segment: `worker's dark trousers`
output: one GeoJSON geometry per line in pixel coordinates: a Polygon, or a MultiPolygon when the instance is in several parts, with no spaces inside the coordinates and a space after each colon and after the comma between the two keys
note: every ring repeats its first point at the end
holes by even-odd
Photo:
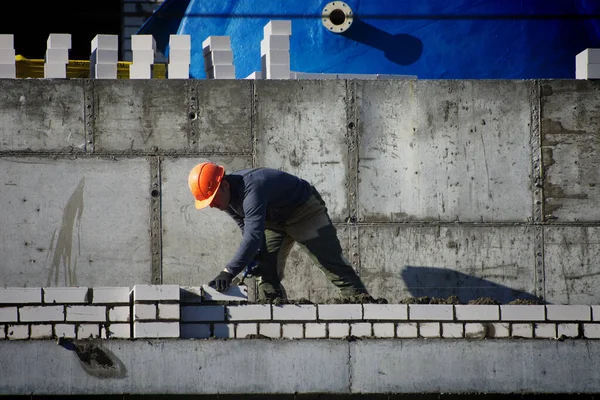
{"type": "Polygon", "coordinates": [[[309,255],[313,261],[333,284],[339,288],[343,297],[351,297],[367,293],[365,286],[353,268],[343,255],[337,232],[328,215],[324,202],[315,189],[314,194],[283,223],[271,223],[267,221],[265,228],[265,242],[263,246],[261,261],[254,276],[257,276],[259,299],[264,300],[278,298],[285,298],[280,281],[283,273],[285,262],[295,242],[299,244],[309,255]]]}

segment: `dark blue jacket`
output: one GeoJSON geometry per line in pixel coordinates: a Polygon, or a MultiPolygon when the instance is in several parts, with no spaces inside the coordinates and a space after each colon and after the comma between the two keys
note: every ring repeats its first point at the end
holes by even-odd
{"type": "Polygon", "coordinates": [[[227,264],[226,269],[231,273],[236,275],[241,272],[261,248],[263,242],[265,226],[265,221],[274,222],[283,222],[301,205],[306,202],[313,192],[313,188],[307,181],[288,173],[279,170],[268,168],[254,168],[235,172],[224,176],[231,188],[231,199],[229,207],[226,211],[236,222],[242,231],[242,240],[238,249],[231,261],[227,264]]]}

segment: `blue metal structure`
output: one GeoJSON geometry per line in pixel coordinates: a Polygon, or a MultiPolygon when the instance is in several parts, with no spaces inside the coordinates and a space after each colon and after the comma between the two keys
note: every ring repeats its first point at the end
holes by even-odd
{"type": "Polygon", "coordinates": [[[243,78],[260,69],[260,42],[263,38],[263,28],[270,20],[292,20],[291,46],[291,71],[318,73],[392,74],[415,75],[420,79],[526,79],[543,78],[566,79],[575,77],[575,55],[587,48],[600,48],[600,0],[348,0],[344,2],[353,10],[354,18],[351,28],[342,33],[332,33],[322,25],[322,11],[328,0],[166,0],[140,28],[138,34],[153,34],[160,51],[168,55],[168,36],[175,33],[192,35],[192,61],[190,72],[192,78],[205,78],[201,43],[210,35],[230,35],[237,78],[243,78]]]}

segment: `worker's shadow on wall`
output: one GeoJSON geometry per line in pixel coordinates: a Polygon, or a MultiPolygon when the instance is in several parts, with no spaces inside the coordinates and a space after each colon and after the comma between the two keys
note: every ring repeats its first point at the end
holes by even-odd
{"type": "Polygon", "coordinates": [[[361,20],[355,19],[349,29],[341,34],[347,38],[364,44],[371,47],[376,48],[384,52],[385,57],[392,62],[403,66],[412,64],[420,58],[423,50],[423,44],[421,40],[413,36],[406,34],[397,34],[393,35],[361,20]]]}
{"type": "MultiPolygon", "coordinates": [[[[490,298],[502,304],[507,304],[514,300],[534,301],[543,304],[548,303],[527,292],[518,290],[484,279],[446,268],[406,266],[401,274],[407,288],[413,297],[447,298],[455,295],[463,303],[467,303],[472,300],[483,298],[490,298]]],[[[520,284],[517,279],[515,275],[515,284],[520,284]]]]}

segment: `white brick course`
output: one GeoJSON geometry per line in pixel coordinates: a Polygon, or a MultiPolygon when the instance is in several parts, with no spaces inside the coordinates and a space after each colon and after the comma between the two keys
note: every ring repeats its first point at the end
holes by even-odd
{"type": "Polygon", "coordinates": [[[163,320],[179,320],[180,316],[180,308],[179,304],[164,304],[158,303],[158,319],[163,320]]]}
{"type": "Polygon", "coordinates": [[[499,305],[455,305],[455,311],[456,319],[462,321],[498,321],[500,317],[499,305]]]}
{"type": "Polygon", "coordinates": [[[409,320],[453,320],[453,305],[427,304],[409,304],[409,320]]]}
{"type": "Polygon", "coordinates": [[[109,307],[108,314],[108,322],[130,322],[131,318],[131,310],[129,306],[113,306],[109,307]]]}
{"type": "Polygon", "coordinates": [[[383,338],[393,338],[395,335],[395,324],[390,322],[391,323],[373,323],[373,333],[374,337],[383,338]]]}
{"type": "Polygon", "coordinates": [[[545,307],[542,305],[500,305],[501,321],[545,321],[545,307]]]}
{"type": "Polygon", "coordinates": [[[133,329],[134,327],[134,338],[169,338],[167,337],[175,338],[179,338],[179,322],[134,322],[133,329]]]}
{"type": "Polygon", "coordinates": [[[546,311],[547,319],[553,321],[591,321],[591,307],[588,305],[546,305],[546,311]]]}
{"type": "Polygon", "coordinates": [[[38,322],[61,321],[65,321],[65,315],[64,306],[24,306],[19,308],[19,320],[22,322],[38,322]]]}
{"type": "Polygon", "coordinates": [[[227,320],[232,321],[244,321],[267,320],[271,319],[271,305],[255,304],[249,304],[247,305],[231,305],[226,307],[227,320]]]}
{"type": "Polygon", "coordinates": [[[411,322],[405,322],[401,323],[398,323],[396,329],[396,336],[399,338],[417,338],[418,336],[418,328],[417,323],[411,322]]]}
{"type": "Polygon", "coordinates": [[[92,304],[130,304],[130,287],[98,287],[92,289],[92,304]]]}
{"type": "Polygon", "coordinates": [[[296,323],[292,323],[288,324],[284,323],[283,325],[282,323],[282,338],[291,339],[299,339],[303,338],[304,334],[304,328],[302,324],[296,323]]]}
{"type": "Polygon", "coordinates": [[[202,287],[180,287],[180,305],[187,304],[202,304],[202,287]]]}
{"type": "Polygon", "coordinates": [[[405,304],[364,304],[363,307],[365,320],[404,320],[408,319],[408,306],[405,304]]]}
{"type": "Polygon", "coordinates": [[[0,322],[17,322],[18,320],[18,316],[17,307],[0,307],[0,322]]]}
{"type": "Polygon", "coordinates": [[[464,327],[462,323],[442,323],[442,337],[447,338],[460,338],[464,337],[464,327]]]}
{"type": "Polygon", "coordinates": [[[534,326],[534,336],[537,338],[555,339],[557,337],[556,332],[556,324],[550,323],[535,323],[534,326]]]}
{"type": "Polygon", "coordinates": [[[30,338],[33,339],[47,339],[52,338],[53,334],[52,329],[52,325],[50,324],[34,324],[30,326],[30,338]]]}
{"type": "Polygon", "coordinates": [[[244,338],[248,335],[256,335],[258,332],[258,324],[256,323],[241,323],[236,325],[236,338],[244,338]]]}
{"type": "Polygon", "coordinates": [[[133,302],[144,301],[180,301],[180,289],[179,285],[135,285],[133,288],[133,302]]]}
{"type": "Polygon", "coordinates": [[[465,323],[465,339],[484,339],[487,335],[487,329],[485,324],[479,323],[465,323]]]}
{"type": "Polygon", "coordinates": [[[259,326],[259,334],[269,337],[274,338],[280,338],[281,336],[281,324],[277,323],[260,323],[259,326]]]}
{"type": "Polygon", "coordinates": [[[234,338],[235,336],[235,328],[234,324],[214,324],[213,327],[213,333],[214,337],[219,338],[234,338]]]}
{"type": "Polygon", "coordinates": [[[10,340],[24,340],[29,338],[29,325],[8,325],[7,330],[7,338],[10,340]]]}
{"type": "Polygon", "coordinates": [[[202,295],[206,301],[247,301],[248,293],[248,287],[245,285],[234,285],[230,286],[227,290],[223,292],[219,292],[215,289],[207,285],[202,285],[202,295]]]}
{"type": "Polygon", "coordinates": [[[371,323],[362,322],[358,322],[356,323],[351,323],[350,326],[350,334],[357,337],[370,337],[373,335],[372,332],[372,327],[371,323]]]}
{"type": "Polygon", "coordinates": [[[316,305],[283,305],[275,306],[275,304],[272,308],[273,316],[273,320],[282,321],[302,320],[307,321],[313,321],[317,319],[317,309],[316,305]]]}
{"type": "Polygon", "coordinates": [[[513,323],[511,329],[512,327],[512,332],[511,336],[513,337],[528,338],[532,338],[533,336],[533,324],[531,323],[513,323]]]}
{"type": "Polygon", "coordinates": [[[325,323],[306,323],[305,326],[305,338],[326,338],[327,336],[327,324],[325,323]]]}
{"type": "Polygon", "coordinates": [[[133,315],[135,321],[146,320],[157,320],[157,304],[134,304],[133,309],[133,315]]]}
{"type": "Polygon", "coordinates": [[[0,288],[0,304],[42,304],[42,288],[0,288]]]}
{"type": "Polygon", "coordinates": [[[350,331],[350,327],[348,323],[328,323],[329,338],[343,338],[349,336],[350,331]]]}
{"type": "Polygon", "coordinates": [[[180,324],[180,337],[183,339],[198,339],[209,338],[211,335],[211,324],[180,324]]]}
{"type": "Polygon", "coordinates": [[[74,321],[97,322],[106,322],[106,306],[89,306],[66,306],[66,321],[74,321]]]}
{"type": "Polygon", "coordinates": [[[488,337],[493,338],[505,338],[510,337],[510,324],[508,323],[492,323],[488,324],[488,337]]]}
{"type": "Polygon", "coordinates": [[[72,324],[55,324],[54,327],[55,336],[58,338],[76,338],[76,325],[72,324]]]}
{"type": "Polygon", "coordinates": [[[318,320],[358,320],[362,319],[362,305],[358,304],[327,304],[323,305],[319,304],[318,307],[318,320]]]}
{"type": "Polygon", "coordinates": [[[85,287],[54,287],[50,288],[43,288],[43,300],[45,304],[50,304],[54,303],[61,304],[69,304],[88,303],[89,297],[89,288],[85,287]]]}
{"type": "Polygon", "coordinates": [[[560,337],[564,336],[570,338],[577,338],[579,335],[579,325],[575,323],[566,323],[564,324],[558,324],[557,328],[558,334],[557,332],[558,337],[560,337]]]}
{"type": "Polygon", "coordinates": [[[181,308],[181,321],[186,322],[196,322],[219,321],[225,321],[225,306],[221,305],[212,305],[208,306],[185,306],[181,308]]]}
{"type": "Polygon", "coordinates": [[[77,339],[94,339],[100,337],[100,325],[96,324],[79,324],[77,327],[77,339]]]}
{"type": "Polygon", "coordinates": [[[419,328],[419,335],[424,338],[437,338],[441,337],[441,330],[439,322],[426,322],[418,324],[419,328]]]}
{"type": "Polygon", "coordinates": [[[583,334],[585,338],[592,339],[600,339],[600,324],[583,324],[583,334]]]}

